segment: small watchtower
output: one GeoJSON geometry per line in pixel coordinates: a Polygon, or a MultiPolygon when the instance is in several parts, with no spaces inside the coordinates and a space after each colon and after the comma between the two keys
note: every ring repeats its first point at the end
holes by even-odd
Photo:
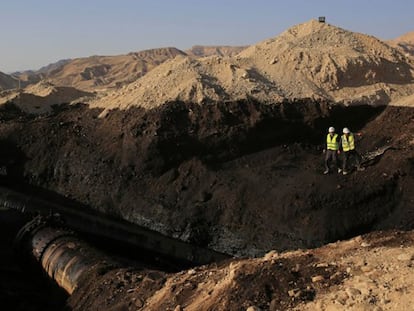
{"type": "Polygon", "coordinates": [[[326,19],[325,16],[320,16],[318,19],[319,22],[321,23],[325,23],[326,19]]]}

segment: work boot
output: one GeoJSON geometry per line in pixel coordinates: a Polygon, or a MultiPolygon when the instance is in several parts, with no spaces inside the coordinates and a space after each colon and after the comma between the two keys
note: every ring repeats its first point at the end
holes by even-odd
{"type": "Polygon", "coordinates": [[[338,168],[338,173],[339,175],[342,171],[342,169],[338,168]]]}
{"type": "Polygon", "coordinates": [[[344,170],[343,173],[343,175],[347,175],[348,173],[348,172],[344,170]]]}
{"type": "Polygon", "coordinates": [[[325,175],[327,175],[329,173],[329,169],[327,169],[322,173],[325,175]]]}

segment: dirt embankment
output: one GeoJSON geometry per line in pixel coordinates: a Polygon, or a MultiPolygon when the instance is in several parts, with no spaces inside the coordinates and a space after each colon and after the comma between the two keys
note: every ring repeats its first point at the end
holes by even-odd
{"type": "Polygon", "coordinates": [[[392,231],[375,233],[328,245],[318,249],[283,253],[269,252],[262,258],[237,260],[208,266],[204,266],[172,274],[157,273],[133,269],[119,269],[95,274],[93,281],[87,281],[68,299],[68,305],[74,310],[180,310],[224,310],[228,311],[293,310],[331,310],[336,311],[355,310],[409,310],[413,303],[413,297],[410,293],[414,290],[412,267],[414,260],[414,236],[412,232],[405,233],[392,231]]]}
{"type": "Polygon", "coordinates": [[[62,107],[51,115],[33,118],[3,107],[0,136],[3,148],[3,162],[8,164],[9,178],[34,184],[73,198],[94,208],[187,241],[236,255],[259,255],[271,249],[283,250],[318,246],[324,243],[383,227],[411,227],[413,222],[413,203],[410,188],[413,184],[413,109],[400,107],[376,108],[361,106],[350,108],[310,101],[289,102],[267,105],[247,101],[234,103],[197,105],[173,103],[152,110],[132,109],[127,112],[114,110],[104,118],[97,118],[102,110],[91,110],[81,105],[62,107]],[[360,151],[371,151],[388,144],[394,145],[375,165],[349,176],[335,175],[325,176],[321,175],[323,164],[321,149],[326,129],[330,124],[340,128],[347,126],[355,131],[362,130],[363,136],[357,143],[360,151]]]}

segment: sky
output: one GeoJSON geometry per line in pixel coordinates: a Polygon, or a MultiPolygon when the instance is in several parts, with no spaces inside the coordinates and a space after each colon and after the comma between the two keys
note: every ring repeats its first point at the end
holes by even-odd
{"type": "Polygon", "coordinates": [[[62,59],[100,55],[116,55],[153,48],[166,47],[175,47],[184,50],[194,45],[250,45],[275,36],[292,26],[325,15],[327,22],[345,29],[373,35],[381,39],[392,39],[414,30],[414,0],[408,0],[268,0],[81,0],[5,0],[0,2],[0,71],[8,73],[20,70],[36,69],[62,59]]]}

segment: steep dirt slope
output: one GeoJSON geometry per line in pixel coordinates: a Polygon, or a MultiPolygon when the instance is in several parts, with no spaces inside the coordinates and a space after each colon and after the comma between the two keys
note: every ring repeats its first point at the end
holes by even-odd
{"type": "Polygon", "coordinates": [[[386,42],[393,46],[400,48],[408,55],[412,57],[414,56],[414,32],[409,32],[404,35],[393,40],[386,42]]]}
{"type": "Polygon", "coordinates": [[[200,103],[223,101],[232,101],[244,99],[255,99],[263,103],[271,103],[286,98],[305,98],[326,99],[347,104],[362,102],[373,104],[386,104],[395,99],[414,93],[413,63],[399,51],[373,37],[347,31],[337,27],[313,21],[292,27],[278,37],[270,39],[249,47],[236,56],[228,58],[212,57],[197,59],[181,57],[166,62],[135,82],[92,103],[92,107],[115,108],[127,109],[132,106],[150,108],[158,106],[170,101],[180,100],[185,102],[200,103]]]}
{"type": "Polygon", "coordinates": [[[144,270],[140,267],[92,272],[67,303],[74,310],[243,310],[253,306],[266,310],[361,310],[378,307],[384,310],[398,310],[412,303],[412,288],[413,234],[397,232],[369,235],[315,250],[308,250],[279,254],[282,250],[312,247],[374,230],[390,228],[413,229],[414,218],[414,109],[406,107],[373,107],[363,106],[346,108],[324,102],[298,101],[293,103],[285,101],[274,105],[246,102],[201,105],[173,103],[148,111],[138,108],[127,111],[113,111],[104,118],[97,118],[101,111],[82,106],[61,106],[46,116],[28,116],[9,106],[0,107],[0,137],[1,163],[7,166],[7,182],[12,185],[26,182],[54,191],[108,213],[199,245],[207,246],[236,255],[265,256],[257,259],[240,259],[172,274],[144,270]],[[363,134],[356,144],[362,153],[384,146],[392,146],[385,154],[366,164],[366,170],[348,175],[322,175],[323,168],[321,146],[326,128],[333,124],[339,128],[345,125],[363,134]]]}
{"type": "Polygon", "coordinates": [[[239,53],[246,48],[248,47],[246,46],[210,46],[196,45],[185,51],[189,56],[199,57],[218,56],[222,57],[233,56],[239,53]]]}
{"type": "Polygon", "coordinates": [[[378,228],[399,227],[410,228],[414,222],[412,198],[413,174],[412,168],[413,148],[413,109],[402,107],[379,107],[360,106],[347,109],[338,105],[308,101],[286,102],[271,105],[249,101],[241,102],[199,105],[176,102],[150,110],[134,108],[128,111],[113,111],[104,118],[97,118],[101,111],[79,106],[62,107],[51,116],[32,118],[18,115],[12,118],[14,112],[5,108],[2,112],[3,121],[0,125],[0,138],[5,147],[4,162],[10,164],[10,177],[52,190],[103,211],[181,239],[236,255],[256,255],[275,248],[280,250],[301,247],[312,247],[378,228]],[[322,175],[323,165],[321,147],[326,128],[332,124],[340,128],[346,125],[355,131],[362,130],[363,135],[358,144],[361,153],[392,144],[392,148],[364,171],[345,176],[333,174],[328,176],[322,175]]]}
{"type": "Polygon", "coordinates": [[[1,90],[5,90],[12,89],[18,87],[18,80],[17,82],[15,78],[14,80],[11,76],[4,73],[0,72],[0,92],[1,90]]]}
{"type": "Polygon", "coordinates": [[[53,69],[41,70],[32,74],[22,73],[21,78],[35,83],[41,79],[46,79],[58,86],[69,86],[88,91],[99,90],[104,90],[108,88],[114,88],[133,81],[142,76],[155,67],[167,60],[173,58],[178,55],[185,55],[185,53],[175,48],[160,48],[130,53],[125,55],[111,56],[94,56],[83,58],[79,58],[61,62],[59,66],[53,66],[53,69]]]}

